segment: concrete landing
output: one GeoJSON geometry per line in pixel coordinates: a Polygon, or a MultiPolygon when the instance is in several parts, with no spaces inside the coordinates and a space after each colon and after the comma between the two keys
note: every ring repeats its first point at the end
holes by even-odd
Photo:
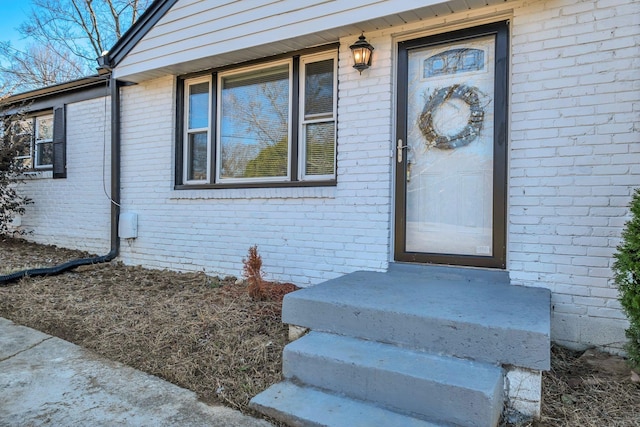
{"type": "Polygon", "coordinates": [[[283,304],[283,322],[319,331],[390,343],[425,351],[502,365],[514,365],[530,369],[545,370],[550,369],[550,293],[548,289],[522,287],[509,285],[507,272],[456,268],[393,264],[386,273],[359,271],[286,295],[283,304]]]}
{"type": "Polygon", "coordinates": [[[211,406],[199,401],[195,393],[121,364],[107,360],[87,350],[65,341],[16,324],[0,317],[0,426],[143,426],[158,426],[267,427],[272,425],[265,421],[246,416],[237,411],[221,406],[211,406]]]}

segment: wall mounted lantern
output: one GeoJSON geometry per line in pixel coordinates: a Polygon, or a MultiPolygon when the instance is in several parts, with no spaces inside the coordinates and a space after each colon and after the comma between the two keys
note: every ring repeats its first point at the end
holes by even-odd
{"type": "Polygon", "coordinates": [[[363,70],[367,69],[371,66],[372,52],[375,48],[367,42],[364,35],[362,33],[359,38],[354,44],[350,46],[354,59],[354,63],[353,67],[358,70],[361,74],[363,70]]]}

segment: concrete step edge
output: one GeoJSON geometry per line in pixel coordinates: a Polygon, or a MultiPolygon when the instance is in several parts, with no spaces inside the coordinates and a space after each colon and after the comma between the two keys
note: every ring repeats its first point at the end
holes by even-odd
{"type": "Polygon", "coordinates": [[[316,331],[312,331],[299,339],[292,342],[285,347],[283,356],[286,360],[288,355],[296,354],[306,357],[315,357],[321,359],[338,361],[367,368],[374,368],[438,383],[451,380],[445,371],[455,371],[460,375],[452,385],[479,391],[483,391],[485,385],[504,375],[501,367],[483,362],[430,353],[409,348],[405,348],[390,344],[316,331]],[[469,384],[469,380],[472,375],[473,384],[469,384]]]}
{"type": "Polygon", "coordinates": [[[360,272],[349,275],[289,294],[283,300],[282,322],[319,331],[396,344],[401,346],[499,365],[511,365],[534,370],[548,370],[550,366],[550,296],[538,289],[525,289],[509,285],[455,285],[449,282],[404,285],[398,282],[396,289],[387,282],[393,275],[360,272]],[[484,303],[491,300],[490,306],[484,303]],[[465,299],[460,302],[461,294],[465,299]]]}
{"type": "Polygon", "coordinates": [[[443,427],[448,424],[438,424],[387,410],[371,404],[310,387],[297,385],[286,381],[274,385],[251,399],[249,406],[253,409],[292,426],[307,427],[369,427],[374,426],[397,427],[443,427]]]}
{"type": "Polygon", "coordinates": [[[504,374],[500,367],[471,361],[419,352],[386,344],[318,332],[313,332],[288,345],[283,353],[283,374],[286,379],[338,393],[357,399],[371,402],[397,412],[414,414],[426,419],[445,419],[460,425],[491,425],[497,422],[504,405],[504,374]]]}

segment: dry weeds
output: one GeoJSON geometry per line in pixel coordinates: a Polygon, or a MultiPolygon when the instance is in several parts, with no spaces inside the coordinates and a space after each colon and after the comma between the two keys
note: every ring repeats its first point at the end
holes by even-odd
{"type": "MultiPolygon", "coordinates": [[[[252,301],[244,284],[235,284],[236,278],[219,279],[200,273],[181,273],[124,266],[120,262],[82,267],[59,276],[27,278],[0,290],[0,316],[59,337],[95,351],[107,357],[160,377],[194,391],[205,401],[222,404],[246,411],[249,399],[280,379],[282,350],[287,338],[287,328],[280,322],[280,301],[252,301]]],[[[0,265],[28,266],[43,257],[50,265],[88,254],[13,240],[1,242],[0,265]]]]}
{"type": "MultiPolygon", "coordinates": [[[[280,302],[254,301],[249,297],[246,285],[237,285],[234,278],[219,279],[200,274],[152,270],[112,263],[79,268],[59,276],[24,279],[7,287],[0,287],[0,316],[76,343],[110,358],[147,372],[194,391],[205,401],[225,404],[248,413],[247,404],[252,396],[280,380],[282,349],[286,343],[287,330],[280,320],[280,302]]],[[[580,353],[554,346],[552,353],[552,370],[543,376],[543,414],[540,421],[519,426],[548,427],[552,426],[623,427],[640,426],[640,385],[629,380],[629,371],[620,358],[596,352],[580,353]]],[[[42,245],[36,245],[19,240],[0,240],[0,266],[12,269],[61,263],[88,254],[42,245]]]]}
{"type": "Polygon", "coordinates": [[[552,349],[552,370],[543,375],[543,393],[542,416],[540,422],[532,424],[536,427],[559,426],[603,427],[640,427],[640,384],[631,381],[631,370],[622,358],[614,356],[591,349],[583,352],[574,351],[554,345],[552,349]]]}

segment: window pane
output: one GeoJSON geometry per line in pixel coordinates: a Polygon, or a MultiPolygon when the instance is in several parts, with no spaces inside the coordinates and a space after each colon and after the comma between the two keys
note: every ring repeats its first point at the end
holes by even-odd
{"type": "Polygon", "coordinates": [[[37,127],[37,131],[36,140],[53,140],[53,116],[47,116],[45,117],[38,117],[36,127],[37,127]]]}
{"type": "Polygon", "coordinates": [[[22,120],[24,121],[17,122],[13,124],[11,136],[14,149],[16,150],[16,158],[23,158],[23,166],[26,168],[32,168],[31,155],[32,157],[31,149],[33,133],[33,120],[22,120]]]}
{"type": "Polygon", "coordinates": [[[207,176],[207,132],[188,134],[188,151],[187,168],[188,166],[187,177],[188,180],[205,180],[207,176]]]}
{"type": "Polygon", "coordinates": [[[19,135],[13,135],[13,143],[17,153],[17,157],[23,157],[31,155],[31,151],[30,147],[31,143],[31,136],[26,134],[19,135]]]}
{"type": "Polygon", "coordinates": [[[209,115],[208,111],[209,101],[209,85],[208,81],[203,83],[195,84],[189,86],[189,120],[188,125],[189,129],[207,128],[208,126],[209,115]]]}
{"type": "Polygon", "coordinates": [[[30,135],[33,133],[33,121],[31,120],[23,120],[16,123],[15,124],[14,130],[14,134],[19,135],[27,134],[30,135]]]}
{"type": "Polygon", "coordinates": [[[289,83],[289,65],[284,65],[238,74],[222,78],[221,87],[220,142],[221,178],[280,177],[286,177],[288,173],[289,83]]]}
{"type": "Polygon", "coordinates": [[[334,76],[334,72],[333,59],[305,64],[305,116],[333,112],[334,76]]]}
{"type": "Polygon", "coordinates": [[[48,166],[53,164],[53,144],[50,142],[46,143],[40,143],[36,144],[37,154],[37,166],[48,166]]]}
{"type": "Polygon", "coordinates": [[[335,123],[333,122],[307,124],[305,132],[306,144],[305,175],[333,175],[335,168],[335,162],[334,164],[335,154],[334,144],[335,138],[335,123]]]}

